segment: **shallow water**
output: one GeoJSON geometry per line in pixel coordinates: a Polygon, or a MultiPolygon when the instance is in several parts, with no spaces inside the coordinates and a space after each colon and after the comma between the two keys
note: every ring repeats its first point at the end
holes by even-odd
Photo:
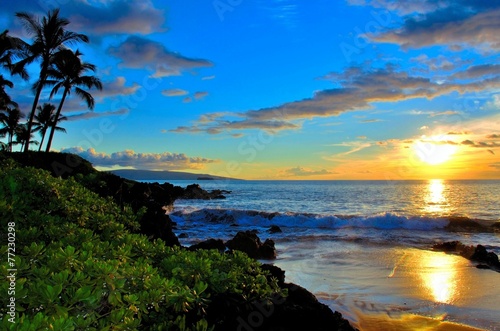
{"type": "MultiPolygon", "coordinates": [[[[262,241],[268,238],[275,240],[279,258],[271,262],[285,270],[287,280],[305,287],[333,309],[340,312],[361,330],[500,330],[500,273],[477,269],[473,263],[459,256],[432,251],[432,245],[437,242],[459,240],[466,244],[483,244],[490,250],[500,254],[500,238],[498,234],[479,227],[467,228],[457,231],[465,221],[475,220],[487,227],[497,221],[500,214],[500,181],[398,181],[390,183],[384,181],[296,182],[200,182],[204,188],[232,190],[225,200],[200,201],[194,200],[176,202],[171,218],[178,223],[176,233],[188,235],[180,243],[188,245],[210,238],[231,239],[239,230],[256,229],[262,241]],[[279,225],[284,232],[270,235],[267,231],[270,225],[279,225]]],[[[178,182],[182,187],[190,183],[178,182]]]]}
{"type": "Polygon", "coordinates": [[[400,247],[387,247],[354,243],[332,245],[326,242],[317,242],[313,245],[278,246],[280,253],[276,265],[286,270],[287,280],[304,286],[316,295],[319,300],[329,305],[332,309],[340,312],[361,330],[438,330],[447,327],[457,327],[457,324],[468,325],[487,330],[499,330],[500,316],[498,279],[500,275],[494,271],[477,269],[467,260],[458,256],[421,249],[400,247]]]}

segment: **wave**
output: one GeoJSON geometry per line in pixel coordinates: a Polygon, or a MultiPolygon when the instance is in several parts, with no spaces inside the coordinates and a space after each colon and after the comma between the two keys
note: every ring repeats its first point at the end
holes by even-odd
{"type": "Polygon", "coordinates": [[[465,217],[438,217],[416,216],[404,216],[389,212],[370,216],[348,215],[326,215],[288,212],[284,213],[248,210],[203,208],[198,210],[188,209],[176,210],[170,214],[171,218],[177,222],[225,224],[244,226],[267,227],[274,225],[281,227],[336,229],[349,228],[370,228],[382,230],[419,230],[424,231],[428,230],[475,231],[493,231],[493,228],[481,223],[480,220],[475,220],[465,217]]]}
{"type": "Polygon", "coordinates": [[[388,212],[380,214],[367,216],[351,215],[325,215],[306,213],[298,213],[288,212],[284,213],[249,210],[205,208],[201,209],[191,209],[187,208],[171,212],[170,217],[177,222],[227,224],[244,226],[267,227],[274,225],[282,227],[335,229],[350,228],[370,228],[382,230],[395,230],[399,229],[410,230],[436,230],[440,229],[452,231],[492,232],[499,226],[490,226],[497,223],[469,218],[464,216],[442,217],[416,216],[406,216],[388,212]]]}

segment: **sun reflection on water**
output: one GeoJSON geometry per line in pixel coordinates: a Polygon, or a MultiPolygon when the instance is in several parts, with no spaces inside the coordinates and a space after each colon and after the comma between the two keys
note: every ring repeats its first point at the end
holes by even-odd
{"type": "Polygon", "coordinates": [[[439,179],[433,179],[429,181],[427,187],[427,192],[424,198],[425,200],[425,212],[433,214],[439,214],[443,215],[449,212],[449,204],[446,197],[445,192],[446,186],[443,180],[439,179]]]}
{"type": "Polygon", "coordinates": [[[430,293],[435,302],[444,303],[453,303],[458,297],[458,284],[460,280],[459,273],[457,256],[449,255],[444,253],[426,252],[421,255],[420,264],[421,262],[421,275],[423,287],[430,293]]]}

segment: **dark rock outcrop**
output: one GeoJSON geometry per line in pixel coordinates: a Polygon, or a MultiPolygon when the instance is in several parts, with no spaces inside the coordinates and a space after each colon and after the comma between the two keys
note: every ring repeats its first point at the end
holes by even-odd
{"type": "Polygon", "coordinates": [[[272,234],[277,233],[281,233],[282,231],[282,230],[279,226],[275,225],[272,225],[268,230],[268,232],[272,234]]]}
{"type": "Polygon", "coordinates": [[[276,251],[274,241],[267,239],[263,244],[260,239],[255,232],[251,231],[239,231],[234,238],[226,242],[226,245],[229,249],[243,251],[250,257],[258,259],[272,259],[276,258],[276,251]]]}
{"type": "Polygon", "coordinates": [[[238,330],[247,331],[302,331],[306,330],[325,331],[355,331],[348,321],[344,319],[340,313],[332,311],[328,306],[321,303],[307,290],[297,285],[284,282],[284,271],[277,267],[270,265],[263,265],[262,269],[270,271],[270,275],[279,277],[278,283],[281,288],[287,290],[288,296],[275,295],[265,301],[255,301],[248,303],[241,295],[231,294],[219,294],[213,297],[207,310],[209,323],[215,326],[215,330],[220,331],[238,330]]]}
{"type": "Polygon", "coordinates": [[[452,241],[450,242],[445,242],[433,245],[433,249],[444,252],[457,254],[462,256],[472,261],[481,263],[477,267],[481,269],[492,269],[500,272],[500,262],[497,255],[493,252],[490,252],[482,245],[473,246],[465,245],[458,241],[452,241]]]}
{"type": "Polygon", "coordinates": [[[224,243],[221,239],[209,239],[207,240],[206,240],[190,246],[189,250],[195,251],[196,250],[203,249],[207,250],[216,249],[221,252],[223,252],[227,249],[224,243]]]}
{"type": "Polygon", "coordinates": [[[266,271],[270,274],[269,275],[268,279],[271,280],[271,278],[275,278],[277,281],[278,285],[282,288],[284,287],[285,281],[285,271],[278,267],[270,264],[262,264],[261,269],[266,271]]]}
{"type": "Polygon", "coordinates": [[[227,194],[231,192],[223,190],[217,190],[207,191],[201,188],[199,184],[191,184],[186,187],[183,194],[180,198],[187,199],[199,199],[206,200],[219,199],[223,199],[227,198],[222,194],[227,194]]]}

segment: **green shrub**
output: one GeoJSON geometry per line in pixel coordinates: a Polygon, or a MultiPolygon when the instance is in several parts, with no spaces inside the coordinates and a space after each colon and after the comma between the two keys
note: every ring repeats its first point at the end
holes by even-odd
{"type": "MultiPolygon", "coordinates": [[[[131,208],[118,206],[110,199],[103,199],[72,179],[53,178],[48,172],[33,168],[17,168],[13,162],[3,161],[0,177],[0,208],[1,234],[12,224],[15,231],[15,267],[2,263],[0,273],[5,280],[12,268],[17,269],[15,282],[16,324],[9,322],[10,316],[2,311],[0,315],[2,330],[209,330],[205,310],[212,295],[222,293],[237,293],[250,300],[267,298],[280,290],[275,282],[268,282],[258,263],[242,253],[222,254],[216,251],[191,252],[178,247],[167,247],[162,240],[151,241],[143,235],[131,233],[139,227],[138,219],[143,215],[134,214],[131,208]]],[[[1,282],[0,287],[0,304],[5,308],[10,301],[9,282],[1,282]]],[[[8,253],[6,235],[2,235],[0,250],[2,260],[8,253]]]]}

